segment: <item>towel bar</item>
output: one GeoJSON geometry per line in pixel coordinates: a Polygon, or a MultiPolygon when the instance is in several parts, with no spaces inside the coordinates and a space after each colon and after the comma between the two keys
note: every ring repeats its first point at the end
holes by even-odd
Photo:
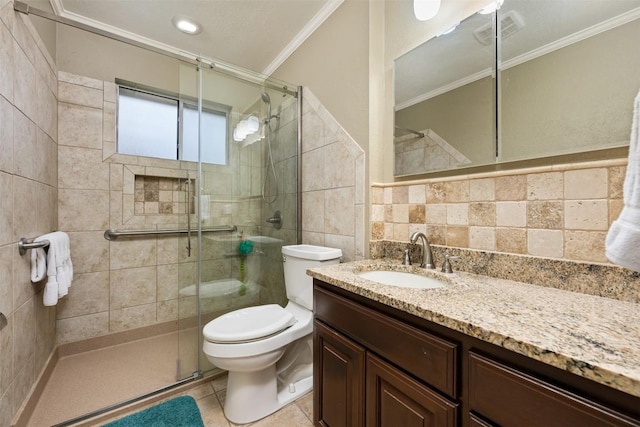
{"type": "Polygon", "coordinates": [[[34,242],[34,239],[29,239],[22,237],[18,243],[19,252],[21,256],[25,255],[27,250],[41,248],[48,247],[50,243],[48,240],[38,241],[40,242],[34,242]]]}

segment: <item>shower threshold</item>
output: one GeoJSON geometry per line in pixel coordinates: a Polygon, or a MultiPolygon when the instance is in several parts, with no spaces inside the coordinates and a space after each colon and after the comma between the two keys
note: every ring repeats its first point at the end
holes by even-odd
{"type": "Polygon", "coordinates": [[[187,384],[191,385],[194,381],[204,378],[201,372],[195,372],[192,377],[187,378],[145,394],[114,404],[54,425],[51,427],[58,427],[81,426],[83,422],[90,421],[95,421],[99,417],[106,414],[110,417],[117,415],[117,410],[121,409],[129,411],[137,403],[146,405],[152,401],[154,397],[158,400],[164,397],[172,391],[177,391],[178,388],[187,384]]]}

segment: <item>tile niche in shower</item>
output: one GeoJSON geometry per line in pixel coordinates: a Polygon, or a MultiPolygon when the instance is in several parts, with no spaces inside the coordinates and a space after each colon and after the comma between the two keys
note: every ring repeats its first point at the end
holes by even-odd
{"type": "Polygon", "coordinates": [[[193,197],[188,201],[188,194],[194,194],[195,187],[193,179],[190,183],[185,179],[166,177],[135,175],[134,210],[135,215],[162,215],[185,214],[188,208],[190,213],[194,213],[193,197]]]}

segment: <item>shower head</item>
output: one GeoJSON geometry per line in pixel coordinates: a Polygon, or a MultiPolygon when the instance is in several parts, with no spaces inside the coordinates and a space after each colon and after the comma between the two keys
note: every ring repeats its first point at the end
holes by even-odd
{"type": "Polygon", "coordinates": [[[268,94],[269,93],[263,92],[261,95],[262,100],[267,104],[270,104],[270,98],[268,94]]]}

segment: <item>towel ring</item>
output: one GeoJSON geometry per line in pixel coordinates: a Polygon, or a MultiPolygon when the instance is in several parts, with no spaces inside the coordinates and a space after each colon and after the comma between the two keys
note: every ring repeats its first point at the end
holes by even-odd
{"type": "Polygon", "coordinates": [[[48,247],[50,243],[48,240],[38,241],[40,242],[34,242],[34,239],[29,239],[22,237],[18,243],[19,252],[21,256],[25,255],[27,250],[48,247]]]}

